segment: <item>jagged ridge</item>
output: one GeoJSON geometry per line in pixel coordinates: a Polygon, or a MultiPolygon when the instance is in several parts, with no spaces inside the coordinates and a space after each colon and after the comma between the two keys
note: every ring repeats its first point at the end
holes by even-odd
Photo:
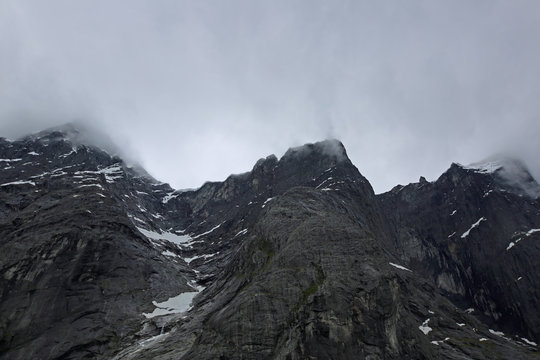
{"type": "Polygon", "coordinates": [[[30,358],[36,354],[50,358],[188,358],[356,358],[392,358],[535,357],[526,342],[538,341],[537,280],[530,274],[539,273],[532,256],[540,251],[533,240],[538,228],[538,201],[515,191],[514,185],[498,181],[499,170],[491,174],[454,165],[434,183],[423,181],[376,196],[370,185],[349,160],[342,144],[335,139],[291,149],[279,160],[274,155],[258,161],[250,172],[203,185],[198,190],[176,191],[133,170],[120,159],[89,143],[76,145],[59,129],[14,142],[0,141],[0,155],[4,160],[0,191],[0,208],[5,220],[2,224],[2,285],[0,357],[14,359],[30,358]],[[78,306],[48,306],[50,298],[69,299],[76,295],[78,306]],[[521,337],[509,340],[487,330],[489,326],[521,337]],[[170,297],[168,315],[154,316],[156,310],[170,297]],[[505,260],[492,264],[481,257],[495,257],[502,252],[505,260]],[[189,301],[203,286],[207,288],[193,299],[193,310],[186,312],[189,301]],[[27,322],[42,318],[30,331],[27,322]],[[476,312],[470,315],[463,310],[473,306],[476,312]],[[513,280],[517,286],[501,286],[513,280]],[[109,329],[96,334],[95,328],[109,329]]]}

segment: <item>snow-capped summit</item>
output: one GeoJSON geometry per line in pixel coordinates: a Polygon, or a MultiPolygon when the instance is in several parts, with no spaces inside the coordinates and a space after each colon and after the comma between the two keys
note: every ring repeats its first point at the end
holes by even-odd
{"type": "Polygon", "coordinates": [[[488,158],[480,162],[473,163],[463,168],[471,170],[479,173],[486,174],[493,174],[501,183],[535,198],[540,196],[540,186],[530,173],[526,165],[520,160],[512,157],[501,155],[497,155],[488,158]]]}
{"type": "Polygon", "coordinates": [[[112,156],[120,155],[122,151],[105,132],[95,127],[80,123],[71,122],[62,125],[49,128],[34,134],[25,136],[20,139],[22,141],[38,141],[44,145],[48,145],[52,143],[65,141],[70,143],[76,148],[84,146],[96,148],[105,152],[112,156]]]}

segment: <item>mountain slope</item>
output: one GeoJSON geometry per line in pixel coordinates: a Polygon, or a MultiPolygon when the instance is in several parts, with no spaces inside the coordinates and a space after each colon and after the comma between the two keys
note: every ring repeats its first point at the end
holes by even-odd
{"type": "Polygon", "coordinates": [[[400,238],[401,258],[433,280],[455,301],[465,307],[475,308],[477,313],[490,325],[512,333],[519,333],[533,339],[539,339],[540,322],[539,313],[540,265],[535,257],[540,251],[538,240],[540,232],[540,204],[539,199],[530,196],[514,183],[507,182],[512,169],[519,169],[518,175],[526,174],[527,189],[538,189],[538,185],[519,162],[504,165],[509,169],[499,166],[481,166],[465,167],[455,164],[434,183],[422,182],[395,189],[379,197],[388,214],[392,216],[400,238]]]}
{"type": "Polygon", "coordinates": [[[207,183],[197,190],[176,191],[103,149],[71,125],[49,130],[12,142],[0,138],[0,252],[1,283],[0,359],[44,358],[49,359],[111,358],[120,359],[247,359],[364,358],[368,359],[435,358],[455,359],[510,358],[537,358],[534,341],[538,342],[538,272],[536,239],[540,206],[534,195],[537,184],[525,171],[513,177],[508,165],[470,168],[454,165],[434,183],[424,181],[377,195],[349,159],[341,142],[330,140],[291,149],[279,160],[273,155],[258,161],[250,172],[207,183]]]}

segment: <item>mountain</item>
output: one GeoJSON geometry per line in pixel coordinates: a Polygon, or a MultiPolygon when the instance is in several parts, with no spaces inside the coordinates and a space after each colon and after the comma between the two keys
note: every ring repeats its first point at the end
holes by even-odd
{"type": "Polygon", "coordinates": [[[224,182],[209,182],[195,190],[175,190],[117,156],[119,152],[97,136],[70,125],[48,130],[13,141],[0,138],[0,289],[0,359],[433,359],[533,359],[539,357],[540,325],[540,262],[540,216],[539,186],[519,160],[499,158],[468,166],[454,164],[438,179],[398,187],[378,196],[350,160],[342,143],[333,139],[290,149],[279,159],[272,155],[258,161],[250,172],[229,176],[224,182]]]}

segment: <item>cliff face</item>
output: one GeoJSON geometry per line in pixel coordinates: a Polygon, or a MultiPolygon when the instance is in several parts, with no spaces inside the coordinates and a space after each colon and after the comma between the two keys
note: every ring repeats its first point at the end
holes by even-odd
{"type": "Polygon", "coordinates": [[[309,359],[534,358],[540,332],[538,305],[539,246],[535,240],[540,233],[539,203],[534,194],[538,185],[519,164],[470,168],[454,165],[434,183],[423,181],[377,195],[348,158],[343,145],[337,141],[326,141],[289,150],[279,161],[274,155],[258,161],[252,171],[188,191],[177,191],[91,144],[78,141],[77,128],[59,128],[14,141],[0,140],[0,266],[2,270],[0,313],[0,358],[5,359],[78,359],[82,358],[151,359],[309,359]]]}
{"type": "Polygon", "coordinates": [[[536,258],[540,247],[539,239],[540,231],[540,201],[530,194],[537,194],[538,186],[518,161],[504,163],[490,163],[486,166],[466,167],[455,164],[436,181],[432,183],[422,182],[395,189],[379,197],[398,234],[399,256],[436,284],[451,299],[462,307],[475,309],[475,314],[489,325],[511,333],[518,333],[537,340],[540,335],[539,300],[538,296],[540,265],[536,258]]]}

